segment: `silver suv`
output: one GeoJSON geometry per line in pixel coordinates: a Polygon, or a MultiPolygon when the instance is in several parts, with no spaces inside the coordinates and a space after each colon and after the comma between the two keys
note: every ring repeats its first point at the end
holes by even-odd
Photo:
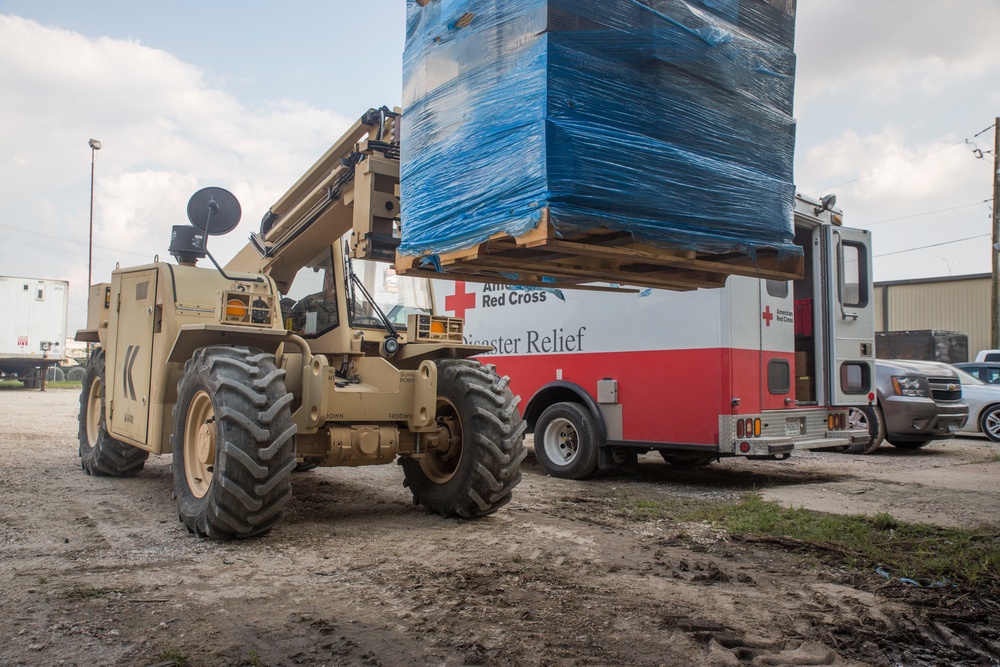
{"type": "Polygon", "coordinates": [[[853,408],[850,414],[856,428],[867,429],[871,437],[867,444],[851,446],[848,451],[852,453],[872,453],[885,441],[901,449],[918,449],[932,441],[952,438],[968,419],[969,406],[962,398],[961,381],[952,368],[943,363],[892,359],[876,361],[877,406],[853,408]]]}

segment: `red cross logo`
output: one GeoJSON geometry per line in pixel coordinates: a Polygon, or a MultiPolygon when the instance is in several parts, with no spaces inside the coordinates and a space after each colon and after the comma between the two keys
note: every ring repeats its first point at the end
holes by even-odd
{"type": "Polygon", "coordinates": [[[762,317],[765,321],[768,328],[774,316],[771,312],[769,305],[768,305],[762,315],[762,317]]]}
{"type": "Polygon", "coordinates": [[[455,295],[445,297],[445,310],[453,311],[457,318],[465,319],[465,314],[467,310],[476,307],[476,295],[465,291],[466,282],[462,281],[455,282],[455,295]]]}

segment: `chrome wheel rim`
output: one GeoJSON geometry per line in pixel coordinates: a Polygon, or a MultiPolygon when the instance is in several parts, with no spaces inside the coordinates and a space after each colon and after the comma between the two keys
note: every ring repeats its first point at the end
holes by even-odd
{"type": "Polygon", "coordinates": [[[862,410],[855,408],[851,408],[848,413],[848,420],[851,425],[852,423],[852,430],[863,430],[870,434],[871,431],[867,416],[862,410]]]}
{"type": "Polygon", "coordinates": [[[985,433],[995,440],[1000,440],[1000,410],[994,410],[986,415],[983,425],[985,433]]]}

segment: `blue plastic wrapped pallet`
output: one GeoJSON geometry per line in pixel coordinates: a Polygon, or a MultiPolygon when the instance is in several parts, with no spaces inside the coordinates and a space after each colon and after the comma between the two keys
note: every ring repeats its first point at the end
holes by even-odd
{"type": "MultiPolygon", "coordinates": [[[[401,256],[423,256],[425,265],[453,255],[471,259],[467,269],[474,270],[476,254],[461,251],[506,239],[519,248],[517,238],[583,240],[598,248],[611,247],[665,249],[664,257],[719,258],[718,271],[786,277],[799,270],[801,250],[792,244],[794,121],[791,114],[794,84],[794,0],[408,0],[401,169],[403,217],[401,256]],[[762,253],[774,259],[764,267],[762,253]]],[[[655,281],[630,280],[628,267],[591,278],[652,285],[655,281]]],[[[576,262],[577,283],[604,263],[576,262]]],[[[561,275],[557,260],[551,274],[561,275]]]]}

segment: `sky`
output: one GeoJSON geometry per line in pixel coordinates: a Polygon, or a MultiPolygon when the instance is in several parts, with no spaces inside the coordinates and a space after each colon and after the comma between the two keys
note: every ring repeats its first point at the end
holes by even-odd
{"type": "MultiPolygon", "coordinates": [[[[235,233],[211,239],[209,250],[223,264],[243,245],[269,207],[368,107],[400,105],[405,3],[401,0],[290,0],[281,4],[259,0],[152,3],[118,0],[0,0],[0,275],[70,280],[70,332],[85,325],[92,156],[94,160],[93,282],[107,281],[117,263],[127,267],[166,257],[171,226],[186,224],[186,201],[198,189],[211,185],[231,189],[243,206],[243,219],[235,233]],[[100,139],[102,150],[92,152],[88,139],[100,139]]],[[[798,191],[815,196],[836,193],[848,226],[872,229],[876,281],[990,272],[994,121],[1000,112],[1000,1],[963,0],[945,5],[936,0],[799,0],[796,45],[798,67],[795,112],[798,123],[795,175],[798,191]]]]}

